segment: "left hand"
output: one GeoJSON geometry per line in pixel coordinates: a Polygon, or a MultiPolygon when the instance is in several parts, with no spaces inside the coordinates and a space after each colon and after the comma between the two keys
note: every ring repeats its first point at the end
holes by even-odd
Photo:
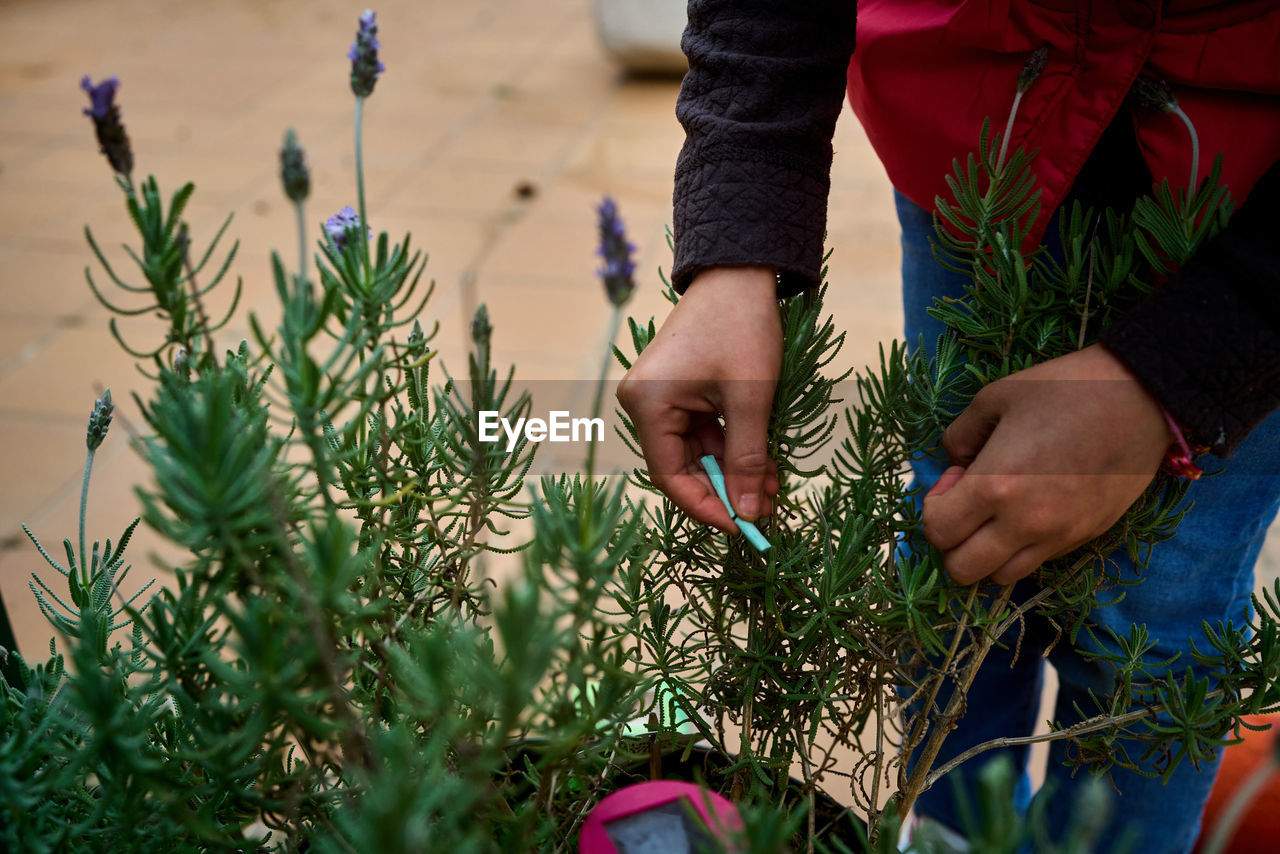
{"type": "Polygon", "coordinates": [[[985,578],[1008,585],[1032,572],[1045,561],[1064,554],[1104,532],[1121,517],[1151,482],[1173,438],[1157,402],[1117,358],[1097,344],[1013,374],[982,389],[944,433],[942,443],[952,463],[924,500],[923,522],[926,539],[943,552],[946,572],[959,583],[970,584],[985,578]]]}

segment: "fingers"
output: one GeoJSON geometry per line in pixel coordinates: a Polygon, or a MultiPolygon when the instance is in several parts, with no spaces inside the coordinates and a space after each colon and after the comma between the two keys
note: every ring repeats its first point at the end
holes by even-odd
{"type": "Polygon", "coordinates": [[[664,478],[660,486],[655,479],[655,485],[681,510],[700,523],[714,527],[726,533],[736,533],[739,529],[714,491],[705,473],[700,468],[696,471],[692,469],[664,478]]]}
{"type": "Polygon", "coordinates": [[[769,498],[777,492],[776,468],[768,456],[767,445],[767,428],[772,403],[773,387],[772,383],[742,381],[731,383],[725,392],[724,408],[725,436],[724,464],[726,476],[726,487],[736,514],[745,520],[754,522],[766,512],[769,498]],[[771,478],[772,494],[768,489],[771,478]]]}
{"type": "Polygon", "coordinates": [[[671,404],[659,383],[651,381],[642,390],[625,381],[617,388],[617,397],[630,416],[654,486],[662,492],[678,507],[697,521],[727,531],[735,531],[736,527],[715,492],[697,460],[705,453],[720,453],[724,444],[712,413],[691,411],[671,404]]]}
{"type": "Polygon", "coordinates": [[[1109,515],[1097,515],[1099,478],[1087,478],[1083,486],[1078,479],[1057,475],[1000,475],[978,474],[952,467],[924,499],[923,530],[928,541],[943,552],[946,572],[959,583],[968,584],[987,578],[1001,584],[1011,583],[1031,573],[1046,561],[1067,554],[1106,529],[1115,520],[1109,515]]]}
{"type": "Polygon", "coordinates": [[[964,468],[958,478],[952,468],[924,499],[924,532],[929,541],[943,551],[945,568],[957,581],[970,582],[986,577],[1003,583],[1030,573],[1044,561],[1067,553],[1107,530],[1147,488],[1170,437],[1160,408],[1118,360],[1096,345],[1018,372],[984,388],[946,430],[942,442],[951,460],[964,468]]]}
{"type": "Polygon", "coordinates": [[[988,386],[978,393],[969,404],[943,433],[942,444],[951,462],[968,467],[979,454],[999,422],[1001,413],[999,397],[993,390],[995,386],[988,386]]]}
{"type": "Polygon", "coordinates": [[[654,338],[636,360],[618,389],[618,398],[630,416],[654,484],[695,520],[729,530],[737,528],[702,472],[698,458],[709,453],[721,459],[730,502],[743,519],[754,521],[767,512],[778,487],[776,469],[766,453],[767,422],[782,357],[781,323],[776,300],[776,277],[770,269],[754,267],[726,267],[701,270],[654,338]],[[722,429],[717,416],[722,415],[726,426],[722,429]]]}
{"type": "Polygon", "coordinates": [[[961,544],[944,555],[944,567],[950,577],[959,584],[972,584],[986,578],[997,584],[1011,584],[1032,573],[1051,557],[1050,551],[1043,543],[1026,542],[1014,532],[993,521],[986,524],[961,544]]]}
{"type": "Polygon", "coordinates": [[[984,467],[999,471],[1000,465],[981,465],[990,462],[993,455],[984,453],[1000,422],[1002,411],[1000,396],[989,386],[981,391],[943,433],[942,444],[954,465],[947,469],[924,498],[923,531],[927,540],[944,553],[944,568],[955,581],[962,584],[974,583],[989,576],[995,580],[1033,571],[1048,554],[1028,566],[1041,550],[1030,547],[1034,539],[1010,518],[1017,513],[1012,506],[1020,485],[1015,474],[979,474],[984,467]]]}
{"type": "Polygon", "coordinates": [[[941,551],[948,552],[967,540],[991,519],[995,517],[1000,504],[1000,490],[1013,485],[993,482],[997,480],[1008,480],[1007,476],[965,474],[963,468],[951,467],[923,500],[923,531],[927,540],[941,551]],[[958,469],[960,474],[953,473],[958,469]]]}

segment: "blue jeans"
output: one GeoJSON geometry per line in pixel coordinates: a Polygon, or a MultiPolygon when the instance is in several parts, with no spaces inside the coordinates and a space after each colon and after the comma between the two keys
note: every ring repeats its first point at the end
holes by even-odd
{"type": "MultiPolygon", "coordinates": [[[[1144,623],[1158,642],[1151,655],[1156,659],[1179,655],[1178,673],[1191,663],[1189,638],[1202,639],[1201,621],[1233,620],[1238,624],[1249,614],[1254,565],[1280,501],[1280,414],[1276,412],[1252,432],[1227,463],[1211,456],[1202,461],[1207,472],[1223,470],[1222,474],[1191,483],[1188,498],[1193,504],[1172,540],[1155,546],[1143,583],[1124,587],[1122,601],[1092,610],[1091,621],[1127,637],[1131,623],[1144,623]]],[[[1108,853],[1125,834],[1135,834],[1142,854],[1182,854],[1190,850],[1198,834],[1201,813],[1218,767],[1202,763],[1199,771],[1184,761],[1168,783],[1117,767],[1112,774],[1118,793],[1113,801],[1110,826],[1095,850],[1108,853]]],[[[969,747],[1000,736],[1029,735],[1035,727],[1043,677],[1043,652],[1055,635],[1049,628],[1029,623],[1019,656],[1013,660],[1013,648],[993,650],[970,690],[966,714],[944,744],[937,765],[969,747]]],[[[927,238],[933,233],[931,214],[897,193],[897,209],[902,228],[905,329],[908,343],[923,339],[930,353],[944,326],[924,311],[936,296],[962,297],[966,278],[948,271],[933,258],[927,238]]],[[[1104,697],[1111,693],[1111,670],[1105,663],[1086,661],[1064,642],[1053,648],[1050,657],[1060,680],[1053,719],[1067,726],[1081,718],[1075,707],[1091,711],[1090,689],[1104,697]]],[[[1065,765],[1065,743],[1052,741],[1046,783],[1055,786],[1048,812],[1054,834],[1070,819],[1074,783],[1088,776],[1065,765]]],[[[947,779],[920,797],[918,812],[960,829],[952,804],[952,781],[947,779]]],[[[947,464],[926,458],[913,466],[917,485],[930,486],[947,464]]],[[[972,792],[971,779],[983,762],[998,755],[995,750],[959,767],[951,776],[972,792]]],[[[1026,769],[1028,747],[1009,749],[1015,768],[1026,769]]],[[[1120,554],[1121,579],[1136,577],[1133,565],[1120,554]]],[[[1022,807],[1030,797],[1030,787],[1025,774],[1018,792],[1022,807]]],[[[1136,760],[1143,751],[1138,745],[1129,754],[1136,760]]],[[[1047,233],[1057,236],[1057,223],[1052,222],[1047,233]]]]}

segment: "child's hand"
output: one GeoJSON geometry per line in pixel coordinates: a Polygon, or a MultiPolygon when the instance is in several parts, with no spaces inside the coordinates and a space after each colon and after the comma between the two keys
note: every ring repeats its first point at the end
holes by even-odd
{"type": "Polygon", "coordinates": [[[690,517],[729,532],[736,529],[698,460],[708,452],[723,460],[729,496],[739,517],[752,522],[768,512],[778,489],[776,466],[767,454],[767,427],[782,358],[782,333],[776,298],[776,277],[771,270],[755,267],[710,268],[699,274],[617,388],[617,398],[634,423],[652,482],[690,517]]]}
{"type": "Polygon", "coordinates": [[[946,571],[959,583],[971,583],[986,578],[1005,585],[1026,576],[1050,558],[1060,556],[1104,532],[1133,504],[1153,478],[1173,437],[1156,402],[1120,361],[1098,344],[1017,373],[985,387],[944,433],[943,444],[953,464],[924,500],[924,529],[927,539],[944,553],[946,571]]]}

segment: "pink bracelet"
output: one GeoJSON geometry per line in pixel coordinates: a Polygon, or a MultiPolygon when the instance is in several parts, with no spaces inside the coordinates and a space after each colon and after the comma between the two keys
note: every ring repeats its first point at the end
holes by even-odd
{"type": "Polygon", "coordinates": [[[1196,454],[1207,452],[1207,447],[1190,445],[1187,441],[1185,431],[1161,404],[1160,410],[1169,428],[1176,438],[1167,451],[1161,465],[1162,470],[1174,476],[1195,480],[1203,474],[1203,469],[1195,463],[1193,458],[1196,454]]]}

